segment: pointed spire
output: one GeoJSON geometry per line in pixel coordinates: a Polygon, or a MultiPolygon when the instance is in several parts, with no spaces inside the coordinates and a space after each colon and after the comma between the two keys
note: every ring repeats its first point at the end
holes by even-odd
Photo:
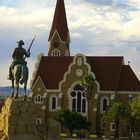
{"type": "Polygon", "coordinates": [[[50,41],[52,37],[54,32],[57,30],[57,32],[58,32],[60,36],[62,41],[66,41],[68,37],[69,32],[67,22],[65,7],[64,0],[57,0],[57,2],[54,16],[53,21],[52,27],[50,33],[49,38],[48,40],[50,41]]]}

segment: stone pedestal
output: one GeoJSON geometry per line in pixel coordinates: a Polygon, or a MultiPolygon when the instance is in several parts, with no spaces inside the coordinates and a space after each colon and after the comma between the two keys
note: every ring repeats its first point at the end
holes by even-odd
{"type": "Polygon", "coordinates": [[[47,140],[60,140],[61,127],[60,123],[53,119],[49,119],[47,122],[47,140]]]}
{"type": "Polygon", "coordinates": [[[3,108],[2,106],[2,111],[0,115],[0,140],[41,140],[36,134],[35,117],[35,112],[33,103],[29,101],[23,101],[23,100],[19,98],[20,99],[15,99],[8,97],[5,101],[3,108]]]}

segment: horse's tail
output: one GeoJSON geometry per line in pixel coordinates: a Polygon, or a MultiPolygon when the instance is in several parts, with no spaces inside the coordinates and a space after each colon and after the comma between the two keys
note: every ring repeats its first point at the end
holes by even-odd
{"type": "Polygon", "coordinates": [[[26,82],[27,82],[29,73],[28,71],[28,67],[25,65],[23,65],[21,71],[21,78],[20,83],[22,84],[26,82]]]}

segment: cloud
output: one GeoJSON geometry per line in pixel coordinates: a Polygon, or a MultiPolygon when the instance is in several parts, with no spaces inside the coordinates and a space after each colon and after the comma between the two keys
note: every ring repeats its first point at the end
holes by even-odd
{"type": "Polygon", "coordinates": [[[75,38],[79,38],[83,36],[79,33],[75,32],[74,32],[70,34],[72,35],[71,36],[75,38]]]}
{"type": "MultiPolygon", "coordinates": [[[[140,70],[140,41],[139,43],[140,37],[139,29],[140,21],[139,19],[140,15],[140,2],[136,0],[75,0],[68,0],[70,1],[65,1],[66,5],[66,9],[68,20],[68,25],[70,30],[71,42],[71,55],[75,55],[77,53],[83,53],[87,55],[119,55],[124,56],[126,62],[130,61],[132,67],[140,79],[139,68],[140,70]]],[[[38,35],[36,39],[31,50],[31,58],[29,58],[29,62],[30,74],[34,69],[34,64],[36,60],[37,55],[42,52],[47,56],[48,48],[48,43],[47,41],[52,22],[56,0],[40,0],[36,1],[30,0],[26,0],[23,2],[20,0],[16,0],[16,2],[9,6],[8,1],[0,3],[0,18],[1,16],[0,25],[0,41],[1,43],[0,52],[2,52],[0,56],[0,69],[3,69],[0,73],[4,73],[2,77],[2,81],[0,81],[0,85],[4,85],[7,84],[6,78],[7,76],[7,71],[10,64],[11,56],[13,50],[16,46],[16,41],[22,39],[26,42],[25,48],[27,49],[34,35],[38,35]]],[[[10,3],[15,1],[11,0],[10,3]]]]}
{"type": "Polygon", "coordinates": [[[48,30],[48,28],[47,24],[42,24],[44,23],[40,24],[42,23],[35,25],[36,28],[41,28],[47,30],[48,30]]]}
{"type": "Polygon", "coordinates": [[[132,39],[133,37],[134,40],[137,39],[135,40],[140,39],[140,33],[138,29],[139,29],[140,21],[140,19],[137,17],[140,16],[140,11],[138,12],[134,12],[136,13],[130,14],[130,15],[132,19],[132,20],[124,24],[124,26],[121,33],[122,33],[123,37],[126,39],[132,39]]]}
{"type": "Polygon", "coordinates": [[[85,0],[88,2],[101,5],[112,5],[113,1],[111,0],[85,0]]]}

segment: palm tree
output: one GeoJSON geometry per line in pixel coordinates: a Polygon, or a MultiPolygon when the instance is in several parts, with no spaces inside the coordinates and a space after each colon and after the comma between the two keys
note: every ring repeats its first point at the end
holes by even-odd
{"type": "Polygon", "coordinates": [[[134,132],[134,125],[137,119],[138,121],[140,118],[140,96],[138,96],[138,97],[130,102],[128,106],[129,111],[128,120],[129,124],[130,122],[130,134],[132,137],[132,133],[134,132]]]}
{"type": "Polygon", "coordinates": [[[83,87],[84,87],[85,93],[86,91],[86,96],[87,100],[93,99],[92,98],[95,92],[96,94],[97,90],[97,84],[95,79],[91,74],[87,74],[89,75],[86,75],[83,77],[81,82],[83,87]]]}
{"type": "Polygon", "coordinates": [[[119,137],[119,130],[120,122],[123,120],[127,120],[127,119],[129,115],[129,111],[127,105],[120,102],[116,102],[118,103],[114,103],[112,107],[103,115],[103,120],[109,121],[113,121],[115,123],[116,129],[115,127],[115,132],[114,137],[117,138],[119,137]]]}
{"type": "Polygon", "coordinates": [[[91,130],[96,129],[97,134],[98,133],[96,128],[92,128],[94,124],[94,127],[96,127],[96,117],[97,117],[96,115],[93,121],[93,106],[94,96],[96,92],[97,94],[97,87],[98,89],[97,83],[94,77],[90,74],[86,75],[82,78],[82,79],[81,83],[84,89],[86,98],[87,98],[88,110],[88,119],[91,123],[91,130]]]}

